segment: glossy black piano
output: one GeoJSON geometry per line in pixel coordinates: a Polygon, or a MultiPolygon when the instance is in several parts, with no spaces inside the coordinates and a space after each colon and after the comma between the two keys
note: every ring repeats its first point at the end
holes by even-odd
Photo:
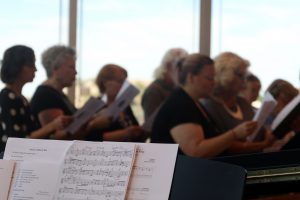
{"type": "Polygon", "coordinates": [[[278,152],[266,153],[260,153],[246,154],[234,156],[221,157],[214,159],[216,160],[237,165],[244,167],[247,171],[247,175],[245,187],[244,192],[244,200],[253,199],[264,199],[268,200],[275,199],[300,199],[300,149],[287,149],[294,146],[287,146],[285,149],[278,152]]]}

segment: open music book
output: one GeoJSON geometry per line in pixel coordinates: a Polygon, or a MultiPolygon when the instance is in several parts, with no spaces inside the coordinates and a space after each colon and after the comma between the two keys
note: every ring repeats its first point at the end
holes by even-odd
{"type": "MultiPolygon", "coordinates": [[[[116,120],[121,112],[125,110],[130,104],[133,100],[134,98],[139,92],[138,88],[131,84],[127,81],[124,81],[124,82],[118,93],[114,102],[108,107],[104,109],[99,112],[100,115],[110,116],[114,119],[112,120],[116,120]]],[[[102,98],[103,102],[107,102],[107,97],[105,94],[102,98]]]]}
{"type": "Polygon", "coordinates": [[[268,92],[266,92],[261,106],[257,111],[253,119],[255,121],[257,121],[257,126],[254,132],[249,136],[247,138],[248,141],[252,141],[256,140],[257,137],[259,137],[259,132],[263,126],[269,116],[274,109],[277,104],[277,102],[272,95],[268,92]]]}
{"type": "Polygon", "coordinates": [[[299,116],[300,110],[300,94],[299,94],[291,100],[279,113],[274,120],[271,126],[273,133],[276,137],[280,138],[284,137],[284,136],[287,132],[291,131],[291,123],[299,116]]]}
{"type": "Polygon", "coordinates": [[[86,123],[102,108],[106,105],[105,104],[101,99],[96,99],[98,98],[91,97],[85,104],[82,108],[77,111],[73,116],[74,117],[73,122],[68,125],[65,130],[70,134],[74,134],[86,123]]]}
{"type": "Polygon", "coordinates": [[[103,115],[114,118],[112,120],[116,120],[120,113],[121,112],[127,107],[128,107],[134,98],[139,92],[139,91],[135,86],[131,84],[127,81],[125,81],[119,91],[117,95],[116,99],[111,105],[106,108],[103,109],[107,102],[107,96],[105,95],[100,99],[92,97],[86,102],[84,106],[80,109],[73,115],[74,119],[66,128],[66,132],[70,134],[74,134],[86,123],[94,116],[97,114],[102,115],[103,115]]]}
{"type": "Polygon", "coordinates": [[[155,199],[160,200],[168,199],[177,155],[178,145],[174,144],[127,143],[115,142],[103,142],[69,141],[45,140],[31,139],[9,138],[7,143],[3,161],[0,162],[0,169],[5,168],[7,176],[0,179],[0,185],[8,181],[9,185],[9,191],[5,190],[3,196],[9,194],[9,199],[64,200],[72,200],[101,199],[110,200],[121,199],[134,200],[138,199],[149,200],[155,199]]]}

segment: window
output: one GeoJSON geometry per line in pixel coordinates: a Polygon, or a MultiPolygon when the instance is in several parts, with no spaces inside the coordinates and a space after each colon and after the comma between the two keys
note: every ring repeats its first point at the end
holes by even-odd
{"type": "MultiPolygon", "coordinates": [[[[20,44],[29,46],[35,50],[37,71],[33,83],[26,84],[23,90],[23,94],[28,98],[30,98],[39,84],[46,79],[46,74],[44,69],[41,64],[41,55],[44,50],[50,46],[60,43],[67,44],[68,12],[68,0],[62,0],[57,1],[49,0],[28,0],[24,1],[15,0],[3,1],[0,8],[0,25],[1,29],[0,36],[0,54],[2,59],[4,51],[8,48],[14,45],[20,44]]],[[[1,90],[4,84],[1,81],[1,90]]]]}
{"type": "MultiPolygon", "coordinates": [[[[114,63],[123,67],[128,70],[129,80],[142,88],[151,81],[154,70],[159,64],[164,54],[169,48],[180,47],[185,49],[189,52],[194,52],[198,51],[199,41],[199,4],[198,0],[183,0],[175,1],[171,0],[159,1],[142,1],[138,0],[126,1],[120,0],[108,1],[90,0],[88,1],[80,1],[79,8],[79,36],[78,44],[79,54],[77,67],[80,81],[85,81],[85,84],[81,84],[81,93],[80,97],[88,96],[91,94],[97,95],[98,90],[92,87],[92,83],[102,66],[108,63],[114,63]]],[[[137,101],[137,105],[141,104],[137,101]]],[[[86,100],[86,98],[82,102],[86,100]]]]}
{"type": "Polygon", "coordinates": [[[300,6],[300,2],[296,0],[264,0],[258,1],[248,0],[244,1],[230,0],[213,0],[213,6],[212,29],[212,57],[224,51],[232,51],[249,60],[251,63],[249,70],[258,76],[261,80],[262,84],[262,93],[274,79],[281,78],[291,82],[295,87],[299,87],[299,71],[300,63],[299,58],[300,32],[300,25],[298,21],[300,14],[298,11],[300,6]]]}

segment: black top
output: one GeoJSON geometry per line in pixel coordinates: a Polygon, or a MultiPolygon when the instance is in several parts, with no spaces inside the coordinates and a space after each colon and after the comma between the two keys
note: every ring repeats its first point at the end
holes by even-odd
{"type": "MultiPolygon", "coordinates": [[[[214,127],[213,123],[207,118],[203,114],[199,109],[193,99],[181,88],[176,88],[178,89],[174,90],[164,104],[163,104],[154,121],[151,137],[151,142],[154,143],[175,143],[175,142],[170,133],[171,129],[178,125],[186,123],[195,123],[200,125],[203,129],[204,134],[205,138],[210,138],[218,135],[218,131],[214,127]]],[[[183,153],[180,150],[179,153],[183,153]]]]}
{"type": "Polygon", "coordinates": [[[1,125],[0,136],[1,140],[0,141],[0,152],[4,151],[6,142],[8,137],[17,137],[22,138],[29,137],[30,133],[41,127],[37,119],[33,114],[31,110],[28,102],[25,97],[19,96],[13,91],[5,87],[0,93],[0,121],[1,125]]]}
{"type": "Polygon", "coordinates": [[[73,115],[76,111],[76,109],[72,103],[65,94],[62,93],[49,86],[44,85],[40,85],[36,90],[31,100],[31,105],[33,112],[37,115],[42,111],[48,109],[57,108],[63,110],[65,116],[66,115],[73,115]]]}

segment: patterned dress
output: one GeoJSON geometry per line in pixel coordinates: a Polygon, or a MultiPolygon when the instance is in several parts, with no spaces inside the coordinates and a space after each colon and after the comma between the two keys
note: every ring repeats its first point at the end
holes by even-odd
{"type": "Polygon", "coordinates": [[[19,96],[11,90],[5,87],[0,93],[0,125],[1,123],[0,130],[0,152],[4,151],[6,142],[9,137],[17,137],[22,138],[29,137],[30,133],[39,128],[40,126],[38,121],[36,117],[32,113],[28,102],[25,97],[19,96]]]}

